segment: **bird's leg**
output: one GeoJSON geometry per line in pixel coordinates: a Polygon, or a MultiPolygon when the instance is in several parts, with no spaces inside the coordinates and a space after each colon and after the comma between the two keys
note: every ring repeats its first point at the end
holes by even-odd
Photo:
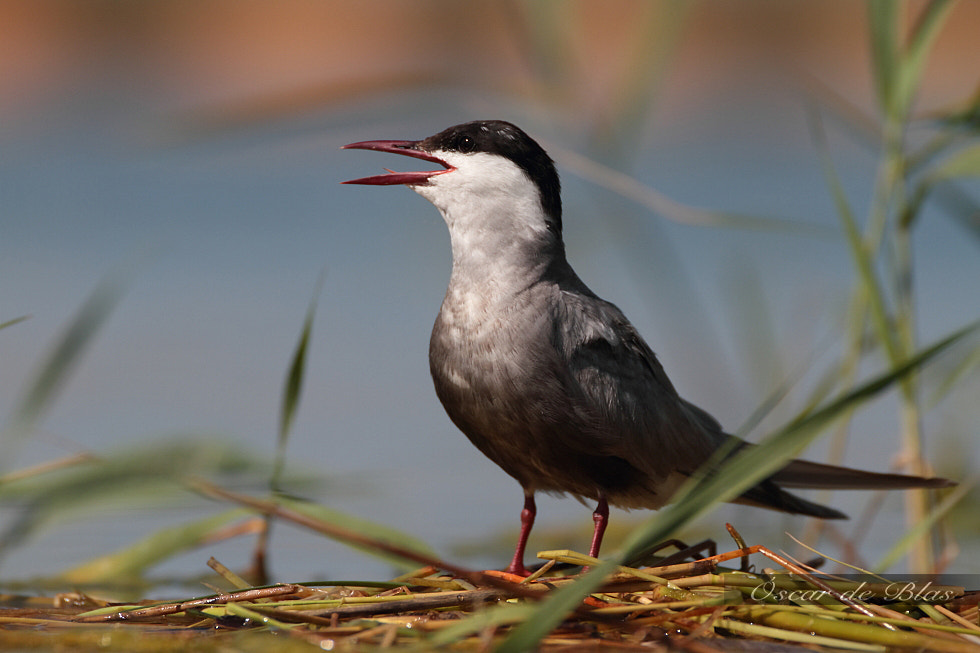
{"type": "Polygon", "coordinates": [[[604,495],[600,495],[597,507],[593,514],[593,518],[595,526],[594,533],[589,553],[590,557],[597,558],[599,551],[602,539],[608,523],[609,510],[607,501],[604,495]]]}
{"type": "Polygon", "coordinates": [[[524,507],[521,513],[521,528],[514,556],[506,571],[509,573],[521,576],[528,576],[529,572],[525,569],[523,562],[525,550],[531,529],[533,525],[536,513],[536,506],[533,493],[526,493],[524,507]]]}

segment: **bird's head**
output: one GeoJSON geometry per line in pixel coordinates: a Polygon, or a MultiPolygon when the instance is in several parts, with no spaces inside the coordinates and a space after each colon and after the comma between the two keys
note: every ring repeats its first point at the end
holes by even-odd
{"type": "Polygon", "coordinates": [[[549,238],[561,239],[561,207],[559,178],[552,160],[541,146],[515,125],[504,121],[491,120],[463,123],[419,141],[365,141],[346,145],[343,149],[362,149],[399,154],[438,164],[441,168],[425,171],[397,172],[389,170],[384,174],[343,182],[350,184],[383,185],[407,185],[433,203],[442,213],[452,231],[463,233],[516,230],[514,234],[550,234],[549,238]]]}

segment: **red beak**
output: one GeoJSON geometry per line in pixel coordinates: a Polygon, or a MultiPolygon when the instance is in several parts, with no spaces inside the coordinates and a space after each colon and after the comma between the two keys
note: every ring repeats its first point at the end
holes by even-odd
{"type": "Polygon", "coordinates": [[[427,182],[432,176],[449,172],[455,169],[453,166],[423,150],[417,149],[418,141],[379,140],[359,142],[346,145],[340,149],[362,149],[399,154],[436,163],[445,168],[440,170],[405,172],[397,172],[386,169],[386,174],[367,177],[346,181],[341,183],[350,184],[377,185],[420,184],[427,182]]]}

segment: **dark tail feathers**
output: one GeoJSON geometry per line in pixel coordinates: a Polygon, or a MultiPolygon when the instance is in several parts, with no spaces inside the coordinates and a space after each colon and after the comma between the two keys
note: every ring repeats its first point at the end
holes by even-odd
{"type": "Polygon", "coordinates": [[[846,519],[847,515],[835,509],[811,502],[787,492],[784,488],[839,489],[858,489],[863,490],[884,489],[935,488],[951,487],[957,483],[941,478],[929,478],[897,474],[871,472],[843,467],[800,460],[794,460],[765,481],[745,492],[736,502],[779,510],[787,513],[804,515],[827,519],[846,519]]]}

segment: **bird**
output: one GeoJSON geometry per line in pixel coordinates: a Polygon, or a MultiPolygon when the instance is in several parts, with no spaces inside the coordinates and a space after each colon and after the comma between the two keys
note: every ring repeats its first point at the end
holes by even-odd
{"type": "MultiPolygon", "coordinates": [[[[342,148],[404,155],[433,164],[435,169],[381,174],[342,182],[346,184],[407,186],[437,207],[449,229],[453,257],[449,284],[431,333],[428,360],[436,393],[450,419],[480,451],[522,485],[524,498],[518,542],[506,572],[525,577],[524,551],[537,513],[535,495],[540,492],[595,501],[590,557],[597,558],[612,506],[628,509],[658,509],[668,502],[676,489],[723,446],[735,451],[750,444],[726,432],[709,413],[680,397],[653,351],[618,307],[594,294],[568,264],[563,240],[561,186],[555,163],[536,141],[514,124],[500,120],[479,120],[456,125],[421,140],[379,140],[350,143],[342,148]]],[[[953,485],[946,479],[871,472],[794,459],[732,501],[826,520],[847,518],[842,512],[789,493],[786,488],[869,489],[932,488],[953,485]]]]}

